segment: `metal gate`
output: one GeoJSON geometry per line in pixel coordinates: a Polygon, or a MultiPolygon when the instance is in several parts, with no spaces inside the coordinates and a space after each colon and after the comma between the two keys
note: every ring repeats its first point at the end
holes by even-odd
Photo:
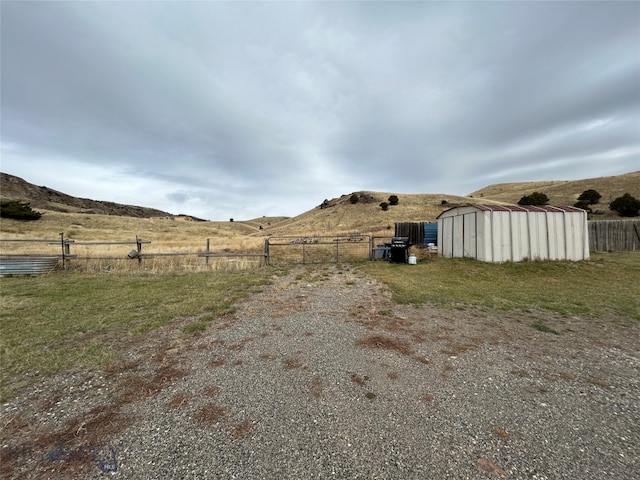
{"type": "Polygon", "coordinates": [[[270,265],[298,263],[305,264],[335,263],[370,259],[371,253],[371,239],[369,235],[353,234],[321,236],[273,236],[265,239],[265,255],[270,265]]]}

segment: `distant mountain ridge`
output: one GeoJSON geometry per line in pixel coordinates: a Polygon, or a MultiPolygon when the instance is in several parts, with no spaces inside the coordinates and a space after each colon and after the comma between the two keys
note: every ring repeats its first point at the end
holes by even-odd
{"type": "Polygon", "coordinates": [[[98,214],[144,218],[173,216],[172,214],[157,209],[145,207],[120,204],[107,201],[101,201],[75,197],[44,186],[37,186],[30,183],[21,178],[5,173],[0,173],[0,200],[17,200],[27,202],[35,209],[42,209],[70,213],[77,213],[98,214]]]}

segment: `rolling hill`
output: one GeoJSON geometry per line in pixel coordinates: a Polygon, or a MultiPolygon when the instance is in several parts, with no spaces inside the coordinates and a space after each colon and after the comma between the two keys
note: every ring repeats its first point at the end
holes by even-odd
{"type": "Polygon", "coordinates": [[[36,186],[18,177],[4,173],[0,173],[0,200],[17,200],[29,203],[32,208],[67,213],[78,213],[99,214],[145,218],[165,216],[170,216],[171,214],[157,209],[145,207],[126,205],[105,201],[99,201],[82,198],[74,197],[45,186],[36,186]]]}
{"type": "Polygon", "coordinates": [[[608,210],[608,204],[616,198],[627,192],[636,198],[640,198],[640,171],[616,176],[602,177],[572,181],[521,182],[517,183],[507,183],[491,185],[470,194],[469,196],[479,201],[488,198],[498,201],[514,204],[524,195],[528,195],[536,191],[544,193],[548,196],[551,205],[572,205],[576,203],[579,195],[586,190],[593,189],[599,192],[602,196],[600,205],[596,205],[595,209],[608,210]]]}
{"type": "MultiPolygon", "coordinates": [[[[274,216],[231,222],[197,222],[206,230],[211,230],[223,235],[253,237],[342,233],[360,233],[389,234],[396,222],[433,221],[443,211],[454,206],[473,203],[514,204],[524,195],[538,191],[544,193],[549,197],[551,205],[574,205],[581,193],[588,189],[596,189],[602,196],[601,203],[594,206],[595,218],[619,218],[608,209],[610,201],[627,192],[640,199],[640,171],[616,176],[569,181],[507,183],[491,185],[465,196],[457,196],[445,194],[404,194],[400,192],[376,192],[368,191],[354,192],[359,200],[352,204],[351,193],[323,202],[314,208],[291,218],[274,216]],[[399,203],[383,211],[380,206],[380,202],[388,202],[390,195],[398,195],[399,203]]],[[[26,201],[38,210],[54,212],[56,216],[82,214],[84,225],[93,216],[102,218],[101,222],[107,222],[110,217],[130,218],[129,224],[136,219],[170,216],[170,214],[151,208],[133,206],[76,198],[48,188],[35,186],[22,179],[3,173],[1,177],[0,198],[26,201]]],[[[184,222],[180,230],[189,231],[196,228],[193,222],[184,222]]]]}

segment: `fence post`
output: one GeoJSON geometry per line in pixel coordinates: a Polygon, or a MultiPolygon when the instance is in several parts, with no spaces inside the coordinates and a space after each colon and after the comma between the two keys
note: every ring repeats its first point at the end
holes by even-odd
{"type": "Polygon", "coordinates": [[[337,237],[335,238],[336,244],[336,264],[340,263],[339,262],[339,237],[337,237]]]}
{"type": "Polygon", "coordinates": [[[142,249],[142,240],[136,234],[136,239],[137,253],[138,251],[137,257],[139,265],[141,265],[142,261],[141,251],[142,249]]]}
{"type": "Polygon", "coordinates": [[[264,253],[265,257],[265,265],[268,266],[269,264],[269,238],[266,238],[265,241],[264,253]]]}
{"type": "Polygon", "coordinates": [[[64,232],[60,232],[59,234],[61,239],[62,261],[62,268],[65,269],[65,247],[64,236],[64,232]]]}
{"type": "Polygon", "coordinates": [[[208,254],[210,253],[210,240],[208,237],[206,240],[206,252],[207,256],[205,258],[205,264],[208,265],[209,263],[209,258],[208,254]]]}

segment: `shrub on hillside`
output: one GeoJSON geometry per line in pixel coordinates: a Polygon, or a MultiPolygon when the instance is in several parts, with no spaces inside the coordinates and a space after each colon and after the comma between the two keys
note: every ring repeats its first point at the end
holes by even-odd
{"type": "Polygon", "coordinates": [[[387,211],[388,209],[389,204],[386,202],[381,202],[379,205],[383,211],[387,211]]]}
{"type": "Polygon", "coordinates": [[[21,220],[31,221],[41,219],[42,213],[33,210],[28,203],[17,201],[5,201],[0,203],[0,217],[21,220]]]}
{"type": "Polygon", "coordinates": [[[589,204],[597,204],[601,198],[601,195],[596,191],[592,189],[588,189],[590,190],[586,190],[578,197],[578,201],[583,201],[588,203],[589,204]]]}
{"type": "Polygon", "coordinates": [[[548,197],[544,193],[538,192],[531,193],[533,194],[523,196],[518,202],[518,205],[531,205],[533,206],[546,205],[549,201],[548,197]]]}
{"type": "Polygon", "coordinates": [[[352,204],[356,204],[359,200],[359,196],[355,193],[353,193],[350,197],[350,203],[352,204]]]}
{"type": "Polygon", "coordinates": [[[582,200],[580,200],[574,204],[574,207],[582,209],[587,211],[588,212],[592,212],[591,207],[590,209],[590,204],[588,201],[582,200]]]}
{"type": "Polygon", "coordinates": [[[626,192],[624,195],[615,199],[610,205],[610,210],[617,211],[620,216],[629,217],[634,217],[640,215],[640,201],[626,192]]]}
{"type": "Polygon", "coordinates": [[[391,195],[388,199],[389,206],[390,205],[398,205],[399,201],[399,200],[398,196],[394,195],[391,195]]]}

